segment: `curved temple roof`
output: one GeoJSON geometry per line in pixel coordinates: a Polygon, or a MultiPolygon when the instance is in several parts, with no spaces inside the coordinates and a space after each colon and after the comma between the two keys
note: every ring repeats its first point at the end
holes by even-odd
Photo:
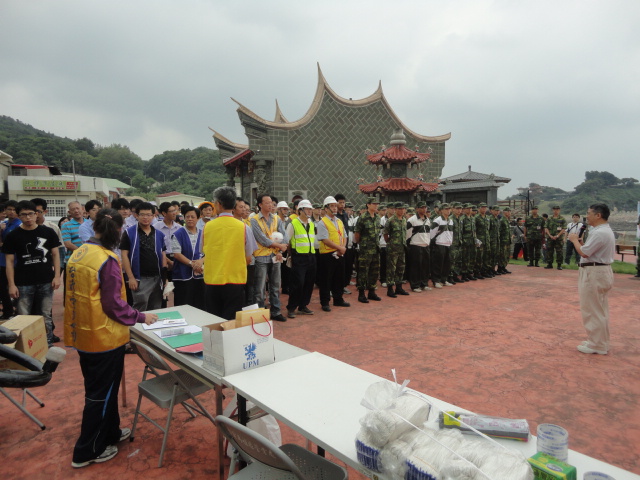
{"type": "Polygon", "coordinates": [[[377,191],[392,192],[409,192],[422,191],[430,193],[438,190],[438,183],[428,183],[416,179],[404,178],[390,178],[382,181],[369,184],[365,184],[359,185],[359,190],[366,194],[370,194],[377,191]]]}
{"type": "MultiPolygon", "coordinates": [[[[261,117],[243,105],[232,97],[231,99],[239,105],[238,111],[243,113],[270,128],[276,129],[291,130],[304,126],[312,120],[319,110],[325,92],[329,94],[335,101],[347,106],[365,106],[373,103],[377,101],[381,101],[390,114],[401,128],[419,141],[430,142],[442,142],[450,139],[451,133],[438,136],[426,136],[415,133],[405,125],[402,122],[395,113],[387,101],[382,90],[381,81],[375,92],[368,97],[358,100],[352,100],[341,97],[333,91],[326,81],[318,63],[318,82],[316,92],[310,107],[303,117],[298,120],[291,122],[286,120],[279,107],[276,102],[276,112],[275,121],[269,121],[261,117]]],[[[227,143],[233,143],[225,139],[227,143]]],[[[221,136],[214,131],[220,138],[221,136]]]]}

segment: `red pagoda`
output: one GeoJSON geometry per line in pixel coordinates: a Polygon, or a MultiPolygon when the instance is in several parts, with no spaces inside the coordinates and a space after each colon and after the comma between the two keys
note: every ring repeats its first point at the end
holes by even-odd
{"type": "Polygon", "coordinates": [[[420,173],[416,178],[408,178],[408,170],[425,162],[433,162],[430,152],[421,153],[416,150],[411,150],[406,147],[406,138],[402,129],[396,129],[391,137],[390,147],[383,149],[380,153],[366,155],[367,162],[383,169],[376,182],[368,184],[359,184],[360,191],[369,196],[379,195],[381,201],[390,202],[401,201],[412,205],[421,200],[426,200],[430,195],[438,190],[438,183],[426,183],[420,173]],[[384,169],[390,170],[388,178],[384,178],[384,169]]]}

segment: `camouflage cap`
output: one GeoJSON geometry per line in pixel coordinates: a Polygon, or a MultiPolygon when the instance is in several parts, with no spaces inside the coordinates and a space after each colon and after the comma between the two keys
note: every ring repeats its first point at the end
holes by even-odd
{"type": "Polygon", "coordinates": [[[493,205],[489,208],[493,211],[497,211],[495,210],[499,211],[500,209],[498,205],[493,205]]]}
{"type": "Polygon", "coordinates": [[[477,211],[478,209],[479,208],[475,205],[471,205],[470,207],[473,211],[477,211]]]}
{"type": "Polygon", "coordinates": [[[385,209],[387,208],[387,204],[385,203],[380,203],[379,205],[379,209],[385,209]]]}
{"type": "Polygon", "coordinates": [[[407,213],[411,213],[411,214],[415,213],[415,208],[411,207],[410,206],[407,210],[407,213]]]}
{"type": "Polygon", "coordinates": [[[559,209],[561,208],[560,205],[557,204],[553,206],[552,209],[559,209]]]}
{"type": "Polygon", "coordinates": [[[505,212],[511,212],[511,208],[507,206],[508,207],[504,207],[503,210],[505,212]]]}
{"type": "Polygon", "coordinates": [[[478,204],[478,207],[487,207],[487,204],[483,202],[482,202],[478,204]]]}
{"type": "Polygon", "coordinates": [[[406,208],[404,203],[402,202],[395,202],[394,206],[396,209],[401,208],[399,209],[406,208]]]}
{"type": "Polygon", "coordinates": [[[353,204],[350,202],[346,202],[345,207],[348,208],[353,208],[353,204]]]}
{"type": "Polygon", "coordinates": [[[537,210],[539,207],[537,205],[533,205],[531,208],[531,210],[537,210]]]}
{"type": "Polygon", "coordinates": [[[363,210],[367,209],[367,206],[365,204],[361,204],[363,205],[360,205],[359,210],[363,210]]]}
{"type": "Polygon", "coordinates": [[[368,197],[366,201],[367,204],[380,204],[380,201],[375,197],[368,197]]]}
{"type": "Polygon", "coordinates": [[[463,208],[463,204],[462,204],[459,202],[455,202],[451,205],[453,205],[453,208],[463,208]]]}
{"type": "Polygon", "coordinates": [[[462,205],[462,208],[466,209],[470,209],[471,208],[471,204],[467,203],[466,203],[462,205]]]}
{"type": "Polygon", "coordinates": [[[425,201],[420,201],[416,204],[416,208],[422,208],[427,206],[425,201]]]}
{"type": "Polygon", "coordinates": [[[452,207],[448,204],[448,203],[444,203],[440,205],[440,209],[447,209],[452,207]]]}
{"type": "Polygon", "coordinates": [[[322,207],[322,205],[318,203],[313,203],[313,208],[316,209],[321,209],[322,207]]]}

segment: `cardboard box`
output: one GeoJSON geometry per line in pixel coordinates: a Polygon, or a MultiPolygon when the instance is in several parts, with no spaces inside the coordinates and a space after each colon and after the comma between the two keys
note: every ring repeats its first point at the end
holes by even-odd
{"type": "MultiPolygon", "coordinates": [[[[11,330],[17,334],[18,338],[15,343],[6,345],[30,356],[44,363],[48,349],[48,345],[45,325],[43,316],[35,315],[19,315],[1,324],[5,327],[11,330]]],[[[0,356],[0,369],[28,370],[28,369],[0,356]]]]}
{"type": "Polygon", "coordinates": [[[534,478],[537,480],[576,480],[577,476],[576,468],[566,463],[562,462],[551,456],[541,452],[539,452],[528,459],[534,473],[534,478]]]}
{"type": "Polygon", "coordinates": [[[203,344],[203,366],[208,369],[222,376],[228,375],[270,364],[275,362],[273,331],[273,326],[271,321],[235,328],[229,330],[225,329],[225,323],[236,322],[232,321],[202,326],[203,344]]]}

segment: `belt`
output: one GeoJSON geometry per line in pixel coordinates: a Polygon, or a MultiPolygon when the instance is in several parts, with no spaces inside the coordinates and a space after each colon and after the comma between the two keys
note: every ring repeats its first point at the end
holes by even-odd
{"type": "Polygon", "coordinates": [[[590,262],[586,263],[581,263],[580,262],[579,267],[598,266],[608,266],[611,264],[593,262],[590,262]]]}

